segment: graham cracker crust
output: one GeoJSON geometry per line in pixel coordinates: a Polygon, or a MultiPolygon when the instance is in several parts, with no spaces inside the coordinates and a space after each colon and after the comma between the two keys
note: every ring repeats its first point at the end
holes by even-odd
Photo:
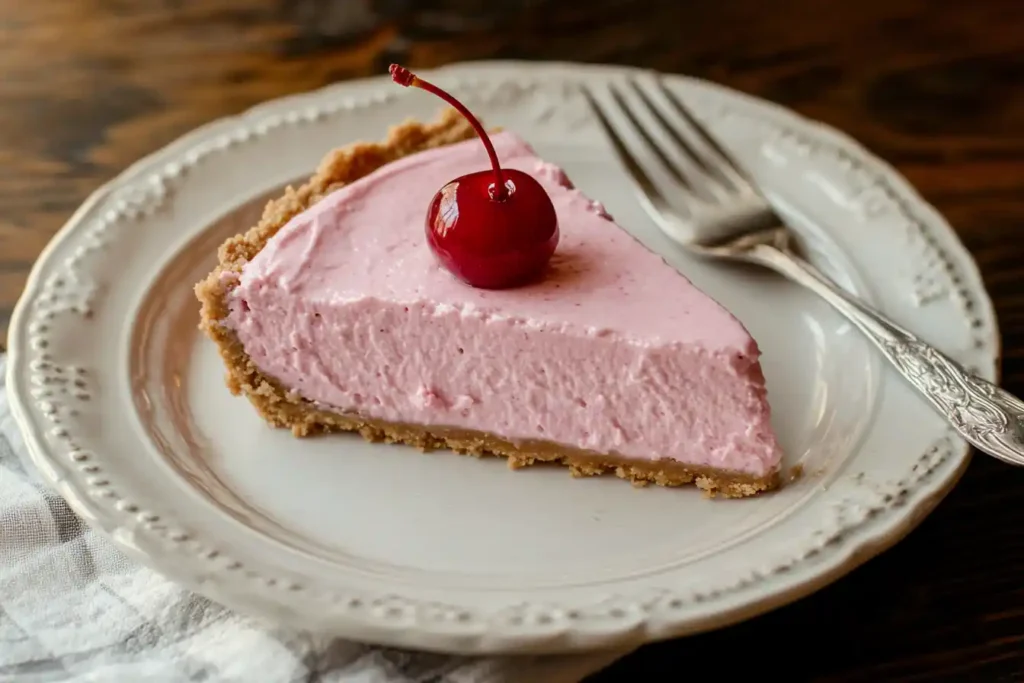
{"type": "Polygon", "coordinates": [[[425,451],[441,448],[468,455],[506,457],[512,470],[544,462],[566,465],[574,476],[591,476],[611,472],[638,485],[678,486],[693,483],[710,496],[745,497],[776,488],[781,480],[777,471],[761,477],[721,469],[689,466],[667,459],[641,461],[612,454],[600,454],[535,440],[514,443],[489,434],[446,427],[388,423],[355,415],[324,410],[293,392],[287,391],[272,378],[263,374],[252,362],[234,332],[221,323],[228,314],[227,295],[235,285],[242,269],[290,219],[333,191],[352,182],[401,157],[472,138],[476,134],[464,118],[452,109],[445,109],[435,123],[427,124],[411,121],[392,128],[386,140],[380,143],[358,143],[329,152],[309,180],[298,188],[287,187],[282,196],[268,203],[258,224],[245,233],[228,239],[218,250],[219,265],[194,288],[201,305],[200,329],[215,342],[226,367],[226,384],[233,394],[246,396],[261,416],[274,427],[290,428],[297,438],[321,432],[355,431],[369,441],[407,444],[425,451]]]}

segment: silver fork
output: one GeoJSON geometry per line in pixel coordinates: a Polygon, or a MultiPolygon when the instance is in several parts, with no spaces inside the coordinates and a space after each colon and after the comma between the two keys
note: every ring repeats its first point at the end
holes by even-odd
{"type": "Polygon", "coordinates": [[[700,256],[744,261],[767,266],[822,297],[873,341],[898,372],[927,398],[965,440],[980,450],[1012,465],[1024,465],[1024,438],[1022,432],[1024,401],[964,369],[957,363],[837,285],[798,254],[793,235],[751,179],[707,133],[680,99],[658,79],[645,80],[654,87],[646,88],[633,78],[620,85],[610,82],[602,97],[585,85],[582,90],[615,149],[635,181],[643,207],[664,233],[682,246],[700,256]],[[638,156],[630,147],[647,150],[648,154],[638,156]]]}

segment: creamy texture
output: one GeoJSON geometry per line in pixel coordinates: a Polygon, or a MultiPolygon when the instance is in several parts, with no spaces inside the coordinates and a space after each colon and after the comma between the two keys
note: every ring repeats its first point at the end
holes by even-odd
{"type": "Polygon", "coordinates": [[[289,222],[244,269],[232,295],[226,324],[233,328],[256,366],[306,398],[331,408],[395,422],[444,425],[488,432],[511,440],[542,439],[581,449],[643,459],[667,458],[763,476],[777,465],[781,455],[769,423],[769,411],[755,342],[735,318],[610,220],[602,207],[573,188],[560,169],[539,159],[525,142],[508,131],[492,138],[503,165],[531,173],[548,190],[558,215],[561,239],[546,278],[531,286],[501,291],[477,290],[458,281],[437,264],[424,235],[425,210],[432,196],[446,181],[489,166],[482,144],[475,140],[406,157],[332,194],[289,222]]]}

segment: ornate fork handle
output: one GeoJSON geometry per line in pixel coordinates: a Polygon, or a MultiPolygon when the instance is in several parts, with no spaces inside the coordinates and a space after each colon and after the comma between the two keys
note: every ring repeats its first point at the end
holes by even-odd
{"type": "Polygon", "coordinates": [[[873,342],[906,380],[923,394],[933,405],[971,445],[1010,464],[1024,466],[1024,402],[993,384],[964,370],[953,360],[888,319],[845,291],[789,249],[786,240],[763,243],[752,246],[746,255],[747,259],[766,265],[816,293],[842,313],[873,342]]]}

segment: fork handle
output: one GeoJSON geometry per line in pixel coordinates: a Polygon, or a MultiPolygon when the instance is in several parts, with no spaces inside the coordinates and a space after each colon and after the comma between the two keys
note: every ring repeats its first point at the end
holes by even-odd
{"type": "Polygon", "coordinates": [[[963,438],[976,448],[1010,464],[1024,466],[1024,438],[1021,430],[1024,417],[1024,403],[1017,397],[989,382],[964,370],[959,364],[841,288],[813,266],[788,249],[786,245],[761,244],[752,248],[747,255],[749,259],[769,267],[814,292],[840,312],[866,335],[909,383],[922,393],[963,438]]]}

